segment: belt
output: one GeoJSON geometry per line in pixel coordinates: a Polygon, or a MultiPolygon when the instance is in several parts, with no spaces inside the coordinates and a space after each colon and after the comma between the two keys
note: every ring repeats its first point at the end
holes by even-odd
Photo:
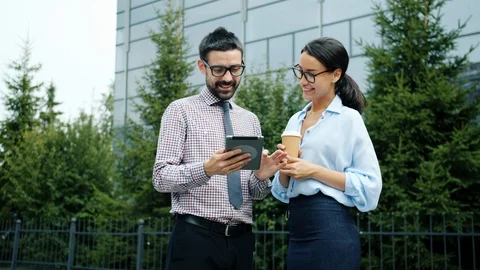
{"type": "Polygon", "coordinates": [[[252,232],[252,225],[243,223],[235,225],[229,225],[216,222],[205,219],[197,216],[189,215],[181,215],[177,214],[177,219],[190,224],[221,234],[227,236],[238,236],[243,234],[247,232],[252,232]]]}

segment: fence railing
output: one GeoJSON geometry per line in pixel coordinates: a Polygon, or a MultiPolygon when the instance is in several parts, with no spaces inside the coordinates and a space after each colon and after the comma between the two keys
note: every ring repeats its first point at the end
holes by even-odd
{"type": "MultiPolygon", "coordinates": [[[[144,220],[101,221],[97,220],[50,220],[0,221],[0,269],[164,269],[167,244],[174,221],[170,216],[156,219],[144,220]]],[[[399,213],[375,213],[373,214],[357,214],[356,220],[362,242],[362,269],[477,269],[480,257],[479,242],[480,232],[478,214],[468,213],[427,215],[399,213]]],[[[253,269],[285,269],[288,240],[288,227],[284,217],[273,217],[268,219],[257,221],[254,225],[254,232],[256,240],[253,269]]]]}

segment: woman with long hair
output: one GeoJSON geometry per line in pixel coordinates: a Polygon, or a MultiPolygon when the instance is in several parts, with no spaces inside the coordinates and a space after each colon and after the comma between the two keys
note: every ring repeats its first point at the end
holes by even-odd
{"type": "MultiPolygon", "coordinates": [[[[378,203],[382,186],[381,174],[377,157],[361,115],[365,105],[365,97],[353,79],[346,74],[349,61],[348,53],[340,42],[332,38],[323,37],[309,42],[302,50],[298,64],[293,67],[293,72],[298,79],[305,99],[311,101],[303,109],[292,116],[284,131],[298,131],[302,136],[299,158],[288,157],[288,164],[275,175],[272,188],[272,194],[281,201],[289,204],[289,228],[290,232],[287,265],[288,269],[360,269],[360,246],[359,233],[355,223],[349,212],[349,207],[354,207],[363,212],[375,209],[378,203]]],[[[285,146],[279,143],[278,148],[284,150],[285,146]]]]}

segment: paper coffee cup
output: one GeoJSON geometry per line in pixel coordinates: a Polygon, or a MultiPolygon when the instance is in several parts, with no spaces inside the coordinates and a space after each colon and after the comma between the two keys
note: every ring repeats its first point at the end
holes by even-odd
{"type": "Polygon", "coordinates": [[[285,146],[285,150],[290,157],[298,158],[298,155],[301,139],[302,137],[300,133],[296,131],[285,131],[282,135],[282,144],[285,146]]]}

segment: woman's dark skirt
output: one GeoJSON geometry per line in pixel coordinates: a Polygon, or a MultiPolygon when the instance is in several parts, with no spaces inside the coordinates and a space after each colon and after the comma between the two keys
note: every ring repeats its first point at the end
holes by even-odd
{"type": "Polygon", "coordinates": [[[305,196],[301,195],[295,198],[291,198],[289,208],[290,213],[289,218],[289,227],[290,233],[288,251],[287,267],[289,270],[334,269],[348,270],[349,269],[360,269],[360,243],[358,230],[347,207],[339,203],[334,199],[319,192],[318,194],[310,196],[305,196]]]}

